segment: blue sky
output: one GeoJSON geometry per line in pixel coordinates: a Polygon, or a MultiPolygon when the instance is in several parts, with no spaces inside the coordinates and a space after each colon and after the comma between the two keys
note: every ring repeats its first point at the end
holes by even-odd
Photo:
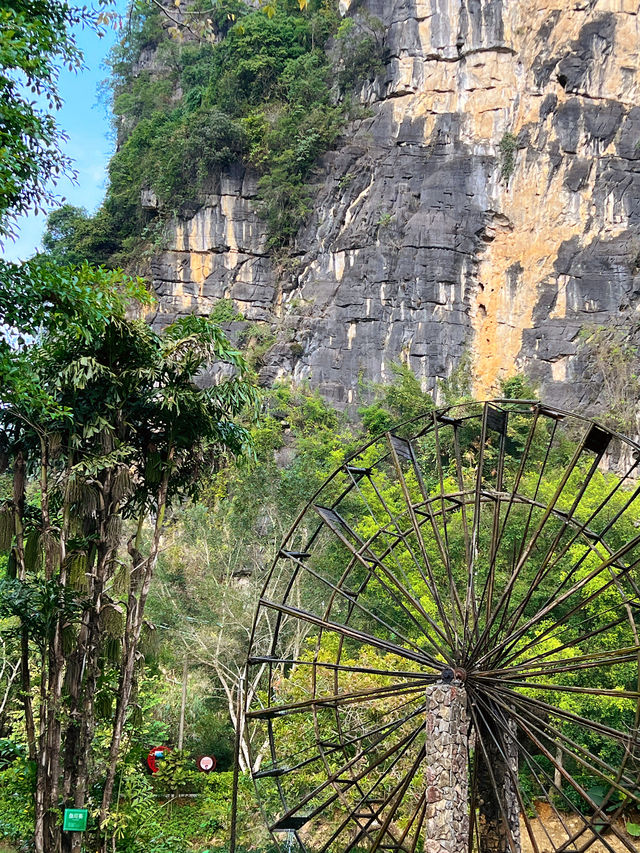
{"type": "MultiPolygon", "coordinates": [[[[85,207],[92,213],[103,199],[106,187],[106,166],[114,148],[107,103],[99,102],[98,85],[108,76],[104,61],[109,50],[119,37],[119,33],[111,28],[102,39],[92,30],[82,29],[77,34],[78,42],[84,53],[86,69],[75,73],[63,71],[60,76],[60,91],[65,104],[57,114],[58,125],[65,131],[69,138],[64,147],[64,152],[73,159],[77,173],[77,185],[63,179],[57,184],[56,193],[72,204],[85,207]]],[[[39,247],[46,219],[44,215],[27,215],[18,221],[18,236],[15,242],[7,240],[3,254],[7,260],[23,260],[31,256],[39,247]]],[[[116,7],[122,13],[126,5],[126,0],[117,0],[116,7]]]]}

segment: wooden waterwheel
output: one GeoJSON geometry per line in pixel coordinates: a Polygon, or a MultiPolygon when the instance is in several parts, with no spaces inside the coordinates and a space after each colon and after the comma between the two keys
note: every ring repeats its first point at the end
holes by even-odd
{"type": "Polygon", "coordinates": [[[640,801],[639,670],[640,497],[638,445],[589,420],[530,401],[497,401],[461,405],[431,412],[369,443],[330,476],[306,507],[284,541],[266,581],[256,613],[245,681],[244,742],[266,822],[282,850],[310,853],[398,851],[436,853],[596,850],[638,850],[626,829],[640,801]]]}

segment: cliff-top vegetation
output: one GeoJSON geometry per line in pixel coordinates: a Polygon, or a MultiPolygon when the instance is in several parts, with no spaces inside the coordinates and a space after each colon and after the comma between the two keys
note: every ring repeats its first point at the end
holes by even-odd
{"type": "MultiPolygon", "coordinates": [[[[291,240],[310,207],[312,173],[319,156],[332,146],[353,111],[351,92],[381,67],[383,46],[379,26],[373,20],[360,27],[350,19],[341,22],[334,0],[313,0],[301,10],[298,0],[284,0],[266,10],[255,9],[237,0],[219,0],[210,11],[207,38],[191,27],[169,27],[170,21],[158,6],[134,1],[128,33],[110,56],[110,87],[118,146],[109,166],[109,183],[105,201],[93,218],[77,208],[64,207],[54,214],[44,245],[62,260],[81,259],[112,265],[126,264],[142,243],[157,249],[165,221],[178,212],[189,216],[202,202],[203,196],[217,187],[223,169],[250,166],[258,176],[258,209],[266,222],[270,248],[281,247],[291,240]]],[[[189,5],[189,11],[198,14],[198,3],[189,5]]]]}

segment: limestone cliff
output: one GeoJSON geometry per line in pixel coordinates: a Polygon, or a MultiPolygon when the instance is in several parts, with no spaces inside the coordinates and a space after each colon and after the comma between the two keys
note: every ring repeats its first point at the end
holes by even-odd
{"type": "Polygon", "coordinates": [[[272,322],[279,336],[262,373],[265,382],[285,374],[310,383],[343,406],[352,401],[358,378],[385,379],[392,360],[405,359],[429,387],[452,371],[466,350],[470,352],[477,394],[489,394],[498,379],[520,368],[537,381],[545,399],[571,407],[595,399],[579,349],[580,328],[612,321],[633,326],[640,303],[640,19],[637,0],[367,0],[342,2],[341,12],[348,16],[364,9],[384,22],[388,60],[384,71],[359,93],[368,115],[350,126],[338,146],[319,165],[313,213],[296,238],[291,257],[278,263],[265,250],[265,229],[255,210],[256,178],[239,167],[224,175],[192,217],[174,223],[168,247],[153,263],[154,285],[160,297],[159,319],[185,311],[207,312],[216,298],[231,297],[247,319],[272,322]]]}

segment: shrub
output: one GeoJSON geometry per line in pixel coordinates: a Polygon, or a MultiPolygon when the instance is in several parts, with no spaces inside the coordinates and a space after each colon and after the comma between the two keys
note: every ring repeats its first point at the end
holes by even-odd
{"type": "Polygon", "coordinates": [[[383,68],[385,59],[384,36],[384,27],[381,21],[366,12],[350,18],[345,18],[338,28],[334,50],[335,61],[337,68],[337,81],[341,93],[360,85],[366,80],[371,79],[383,68]]]}
{"type": "Polygon", "coordinates": [[[501,165],[501,178],[507,181],[513,173],[515,168],[515,155],[517,148],[517,139],[512,133],[506,132],[503,136],[499,144],[499,148],[502,160],[501,165]]]}
{"type": "Polygon", "coordinates": [[[20,843],[32,836],[34,829],[33,795],[35,788],[35,779],[36,773],[35,764],[22,757],[12,761],[6,769],[0,770],[0,838],[4,838],[16,843],[20,843]]]}

